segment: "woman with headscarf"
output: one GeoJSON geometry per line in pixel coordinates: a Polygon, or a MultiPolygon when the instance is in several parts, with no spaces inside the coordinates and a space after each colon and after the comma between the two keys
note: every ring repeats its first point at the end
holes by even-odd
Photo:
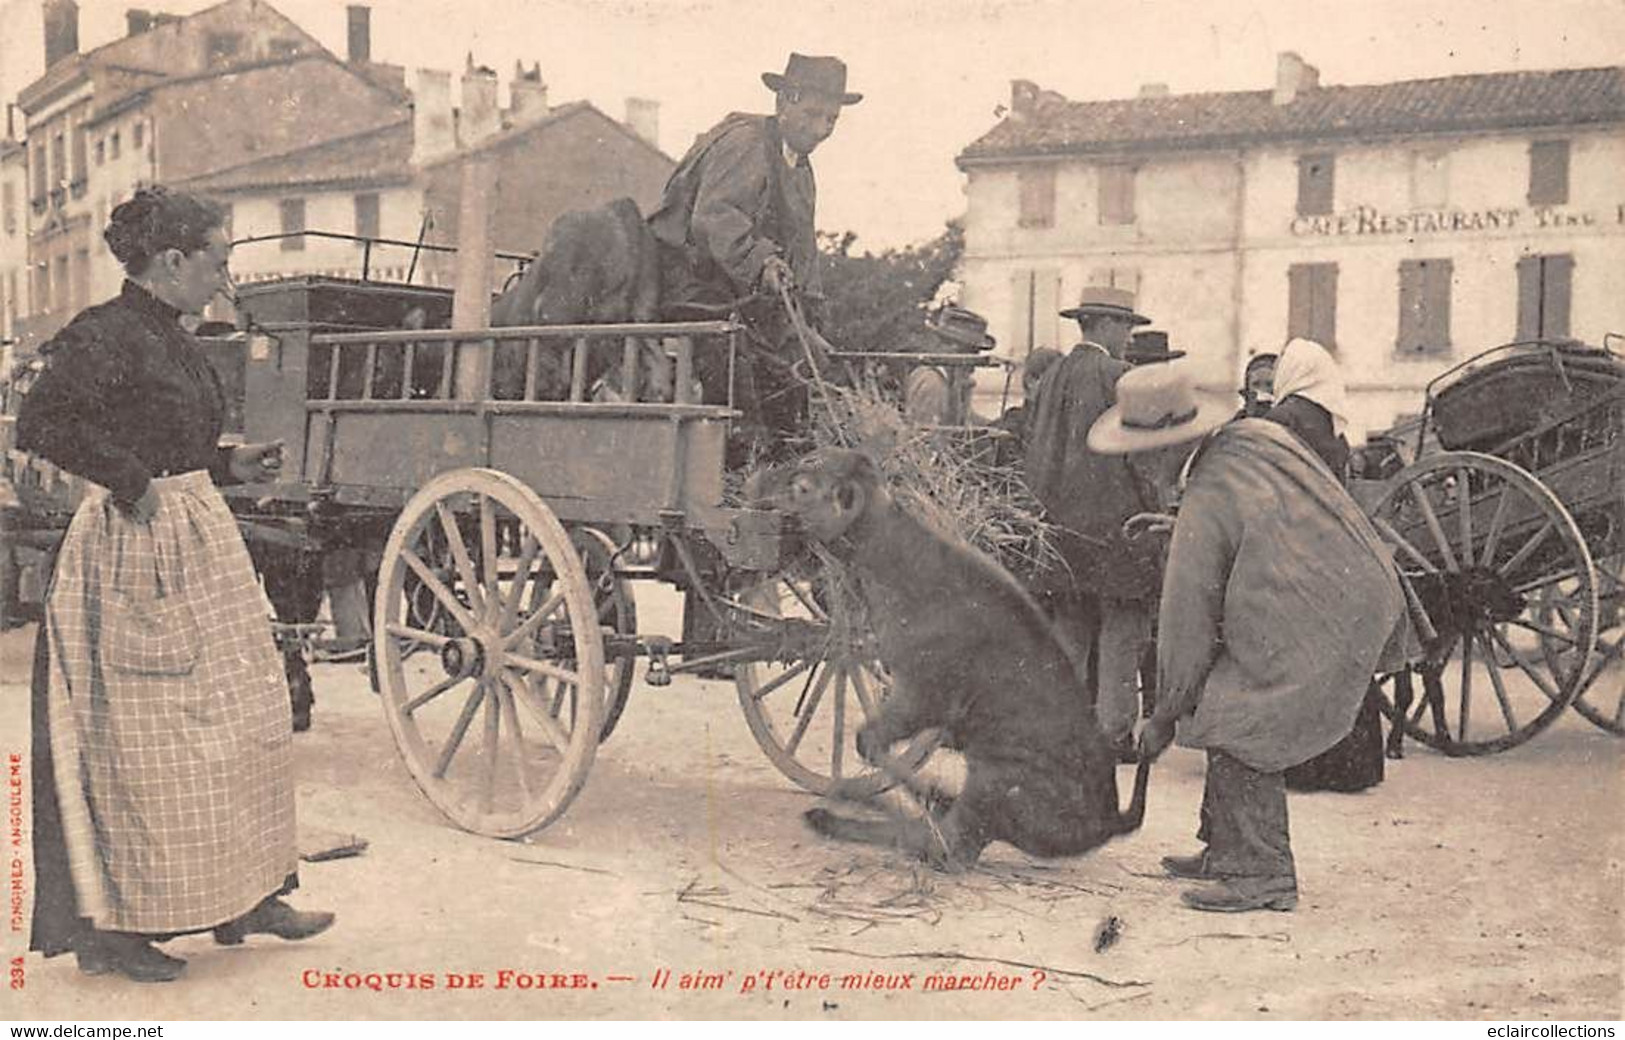
{"type": "Polygon", "coordinates": [[[1348,424],[1348,406],[1344,381],[1336,361],[1322,345],[1304,338],[1294,338],[1287,343],[1276,363],[1273,388],[1275,403],[1263,417],[1286,427],[1299,437],[1330,469],[1340,482],[1345,482],[1350,449],[1345,434],[1348,424]]]}
{"type": "Polygon", "coordinates": [[[273,480],[281,464],[281,442],[219,447],[225,400],[219,377],[182,322],[230,284],[223,209],[201,198],[148,187],[114,209],[104,237],[128,275],[118,296],[81,313],[40,350],[48,365],[23,402],[17,421],[18,446],[91,483],[62,542],[36,648],[32,695],[35,892],[32,947],[49,957],[72,950],[84,974],[118,973],[138,982],[173,981],[187,964],[152,945],[174,935],[213,929],[216,942],[231,946],[255,932],[302,940],[331,926],[333,914],[297,911],[277,897],[295,887],[297,858],[289,696],[262,593],[237,525],[215,484],[273,480]]]}
{"type": "Polygon", "coordinates": [[[1163,866],[1171,876],[1215,883],[1183,894],[1186,905],[1202,911],[1291,910],[1299,892],[1288,824],[1284,771],[1326,750],[1349,731],[1379,660],[1399,649],[1404,601],[1388,552],[1358,505],[1301,442],[1277,424],[1255,419],[1234,420],[1202,439],[1230,410],[1223,401],[1203,402],[1177,363],[1132,370],[1117,382],[1117,404],[1094,424],[1087,439],[1091,450],[1110,454],[1169,449],[1164,457],[1185,474],[1160,598],[1159,689],[1155,708],[1139,739],[1140,756],[1154,759],[1177,733],[1181,745],[1205,750],[1208,762],[1198,837],[1204,847],[1193,856],[1165,856],[1163,866]]]}

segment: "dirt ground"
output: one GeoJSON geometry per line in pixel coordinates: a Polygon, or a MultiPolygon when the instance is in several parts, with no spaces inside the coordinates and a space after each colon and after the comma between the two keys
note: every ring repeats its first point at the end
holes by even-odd
{"type": "MultiPolygon", "coordinates": [[[[730,684],[681,678],[662,690],[637,683],[621,727],[600,752],[585,790],[561,821],[524,843],[502,842],[452,830],[411,783],[359,666],[320,665],[315,730],[297,739],[301,828],[362,834],[372,845],[362,857],[305,865],[297,905],[337,909],[338,926],[304,945],[262,938],[230,950],[193,935],[168,947],[191,962],[185,980],[156,988],[78,975],[70,958],[22,960],[24,990],[7,992],[6,1017],[66,1020],[105,1018],[606,1018],[1619,1019],[1625,1012],[1625,769],[1625,745],[1570,713],[1530,743],[1496,756],[1455,761],[1416,746],[1377,789],[1358,795],[1293,795],[1290,805],[1303,900],[1294,914],[1208,915],[1182,908],[1179,883],[1160,876],[1158,857],[1192,850],[1203,760],[1176,748],[1155,767],[1145,827],[1085,858],[1040,863],[1000,844],[969,875],[938,875],[884,852],[817,840],[799,818],[815,800],[782,778],[752,742],[730,684]],[[499,971],[539,978],[585,976],[583,988],[520,988],[499,971]],[[1118,921],[1118,941],[1097,953],[1092,938],[1108,918],[1118,921]],[[934,977],[1011,987],[925,990],[934,977]],[[448,975],[484,974],[483,987],[450,988],[448,975]]],[[[7,634],[0,646],[0,752],[27,757],[26,631],[7,634]]],[[[639,592],[646,631],[676,625],[668,594],[639,592]]],[[[8,959],[26,949],[26,917],[4,932],[8,959]]]]}

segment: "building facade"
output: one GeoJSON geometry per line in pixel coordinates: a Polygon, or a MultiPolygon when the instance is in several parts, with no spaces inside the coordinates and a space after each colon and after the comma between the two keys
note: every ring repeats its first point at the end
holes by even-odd
{"type": "Polygon", "coordinates": [[[1333,348],[1344,369],[1361,424],[1377,429],[1418,408],[1425,383],[1451,365],[1491,346],[1534,336],[1573,337],[1596,343],[1625,328],[1625,77],[1618,68],[1480,75],[1359,87],[1321,87],[1313,67],[1286,53],[1272,91],[1176,96],[1153,86],[1132,100],[1077,103],[1018,80],[1008,117],[959,156],[968,178],[964,302],[988,315],[1000,340],[1017,352],[1071,344],[1077,331],[1055,314],[1087,283],[1127,287],[1212,389],[1234,389],[1247,358],[1303,334],[1333,348]]]}
{"type": "Polygon", "coordinates": [[[17,324],[24,346],[37,345],[87,304],[115,293],[124,274],[99,237],[113,208],[144,184],[182,182],[205,172],[343,136],[408,116],[408,99],[388,67],[340,60],[274,8],[257,0],[227,0],[187,18],[130,10],[127,36],[85,54],[78,51],[77,6],[70,0],[47,0],[44,21],[46,72],[18,94],[17,108],[23,116],[27,167],[27,307],[17,324]]]}

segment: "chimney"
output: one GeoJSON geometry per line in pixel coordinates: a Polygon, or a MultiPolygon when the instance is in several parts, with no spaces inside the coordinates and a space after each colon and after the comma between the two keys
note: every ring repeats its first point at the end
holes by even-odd
{"type": "Polygon", "coordinates": [[[131,8],[126,11],[127,33],[128,38],[138,36],[150,30],[155,24],[153,14],[145,9],[131,8]]]}
{"type": "Polygon", "coordinates": [[[79,9],[75,0],[45,0],[43,10],[46,67],[50,67],[62,59],[78,52],[78,23],[79,9]]]}
{"type": "Polygon", "coordinates": [[[348,22],[348,61],[352,63],[370,63],[370,6],[362,4],[352,4],[347,6],[348,22]]]}
{"type": "Polygon", "coordinates": [[[1167,83],[1146,83],[1139,88],[1138,97],[1143,98],[1151,98],[1166,97],[1170,95],[1170,89],[1167,83]]]}
{"type": "Polygon", "coordinates": [[[1011,99],[1010,108],[1011,116],[1016,119],[1028,119],[1035,114],[1041,89],[1033,82],[1026,80],[1011,80],[1011,99]]]}
{"type": "Polygon", "coordinates": [[[657,149],[659,148],[659,115],[660,103],[656,100],[628,97],[625,103],[625,124],[640,138],[657,149]]]}
{"type": "Polygon", "coordinates": [[[538,61],[528,72],[516,59],[514,77],[510,84],[510,116],[513,125],[520,125],[534,121],[546,115],[549,110],[547,85],[543,82],[538,61]]]}
{"type": "Polygon", "coordinates": [[[467,147],[477,145],[500,130],[500,111],[497,99],[498,80],[495,72],[487,67],[475,66],[470,54],[462,78],[462,97],[460,121],[460,146],[467,147]]]}
{"type": "Polygon", "coordinates": [[[419,69],[417,73],[413,101],[413,135],[412,164],[420,166],[455,150],[456,144],[452,116],[451,91],[451,72],[443,70],[419,69]]]}
{"type": "Polygon", "coordinates": [[[1302,92],[1315,89],[1319,84],[1319,69],[1305,62],[1297,53],[1288,51],[1278,54],[1277,77],[1272,100],[1275,105],[1290,105],[1302,92]]]}

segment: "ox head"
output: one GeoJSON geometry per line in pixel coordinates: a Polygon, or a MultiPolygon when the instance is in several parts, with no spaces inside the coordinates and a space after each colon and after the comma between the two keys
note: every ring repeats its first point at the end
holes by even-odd
{"type": "Polygon", "coordinates": [[[798,517],[805,531],[816,540],[828,544],[839,540],[872,508],[884,500],[886,494],[879,472],[868,456],[856,451],[841,449],[827,449],[804,458],[796,467],[783,490],[773,496],[775,505],[784,512],[798,517]]]}

